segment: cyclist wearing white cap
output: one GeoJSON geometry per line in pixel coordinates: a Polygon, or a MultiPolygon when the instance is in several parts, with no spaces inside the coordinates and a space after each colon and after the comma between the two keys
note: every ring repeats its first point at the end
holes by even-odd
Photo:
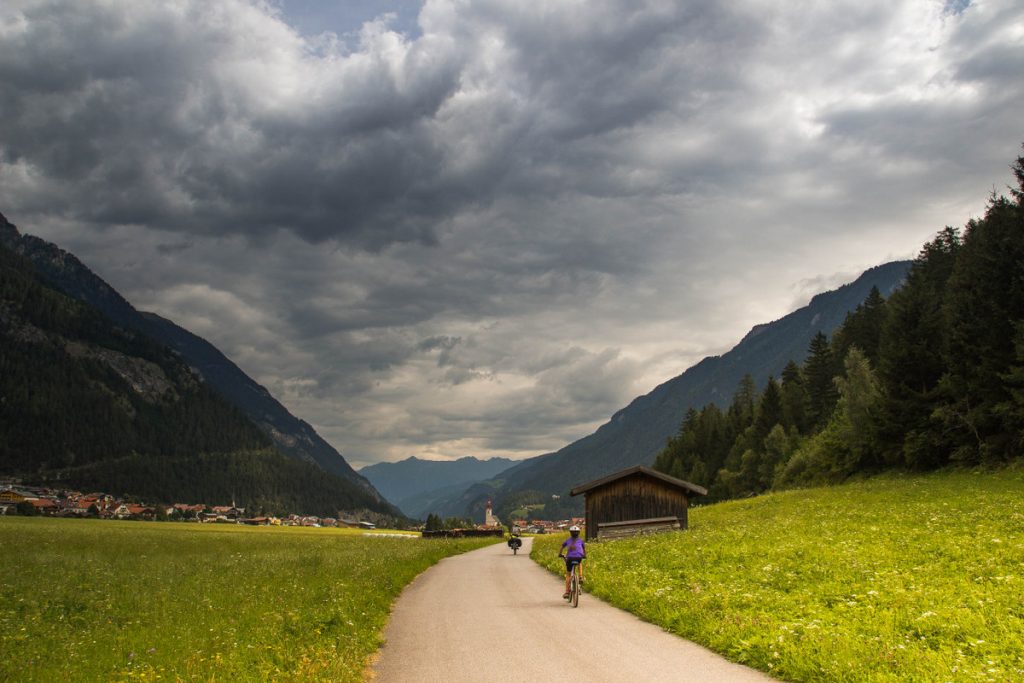
{"type": "Polygon", "coordinates": [[[562,598],[568,598],[569,594],[572,569],[574,565],[579,565],[580,579],[582,582],[583,574],[583,561],[586,557],[585,543],[580,537],[580,526],[572,525],[569,530],[571,536],[563,542],[559,552],[559,557],[564,558],[566,565],[566,572],[565,593],[562,598]]]}

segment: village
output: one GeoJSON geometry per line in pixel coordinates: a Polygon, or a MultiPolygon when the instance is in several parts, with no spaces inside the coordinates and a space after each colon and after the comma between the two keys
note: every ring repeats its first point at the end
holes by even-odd
{"type": "Polygon", "coordinates": [[[371,530],[377,527],[373,522],[345,517],[320,517],[309,515],[289,514],[281,517],[267,516],[246,516],[246,509],[235,504],[219,505],[176,503],[168,505],[131,502],[107,493],[98,492],[84,493],[73,490],[18,485],[12,482],[0,482],[0,515],[14,514],[126,520],[195,522],[204,523],[240,524],[258,526],[286,526],[356,528],[371,530]]]}
{"type": "MultiPolygon", "coordinates": [[[[368,530],[376,529],[376,524],[370,521],[353,519],[339,513],[338,517],[321,517],[310,515],[289,514],[281,517],[269,516],[246,516],[246,508],[235,505],[211,505],[200,503],[149,504],[129,501],[111,494],[100,492],[85,493],[73,490],[22,485],[15,482],[0,482],[0,515],[19,515],[152,521],[170,521],[270,526],[354,528],[368,530]]],[[[583,517],[560,520],[514,519],[509,526],[513,533],[546,534],[564,531],[571,525],[584,525],[583,517]]],[[[488,506],[485,522],[476,529],[491,530],[502,527],[488,506]]]]}

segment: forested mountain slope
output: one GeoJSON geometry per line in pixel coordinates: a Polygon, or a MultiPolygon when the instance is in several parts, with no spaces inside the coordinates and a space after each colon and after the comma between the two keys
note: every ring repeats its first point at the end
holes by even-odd
{"type": "MultiPolygon", "coordinates": [[[[149,321],[73,256],[41,240],[25,239],[0,215],[0,474],[135,495],[161,501],[229,502],[233,496],[242,504],[279,512],[292,511],[334,515],[339,510],[367,509],[390,515],[399,514],[363,478],[350,471],[349,478],[326,472],[309,457],[285,458],[261,426],[218,392],[202,370],[191,365],[186,355],[168,347],[130,323],[134,320],[149,321]],[[122,319],[116,322],[89,302],[98,301],[122,319]],[[49,265],[43,273],[38,263],[49,265]]],[[[192,348],[207,348],[211,359],[239,370],[211,346],[175,326],[177,333],[197,340],[192,348]]]]}
{"type": "Polygon", "coordinates": [[[778,382],[769,382],[761,392],[748,381],[727,405],[708,405],[687,413],[680,430],[657,457],[655,467],[674,476],[701,481],[718,498],[745,497],[773,489],[829,483],[888,470],[925,471],[953,464],[995,466],[1019,460],[1024,452],[1024,156],[1013,167],[1018,183],[1008,196],[991,196],[984,217],[970,220],[962,230],[946,227],[924,246],[909,270],[905,284],[887,299],[876,291],[829,337],[815,336],[804,363],[787,366],[778,382]]]}
{"type": "Polygon", "coordinates": [[[802,362],[812,339],[819,331],[829,334],[876,288],[886,295],[894,291],[903,281],[910,265],[910,261],[898,261],[872,268],[851,283],[813,297],[809,304],[776,321],[756,326],[732,349],[721,356],[709,357],[630,403],[595,432],[553,453],[525,460],[489,481],[448,500],[438,508],[444,514],[478,514],[486,497],[503,499],[517,492],[536,491],[549,498],[551,494],[565,494],[575,485],[636,464],[651,465],[668,438],[676,434],[687,410],[713,402],[728,403],[744,376],[750,374],[760,387],[772,376],[779,376],[789,361],[802,362]]]}
{"type": "Polygon", "coordinates": [[[263,387],[249,377],[210,343],[156,314],[139,312],[117,292],[73,255],[46,241],[30,235],[23,235],[0,214],[0,245],[27,258],[49,284],[74,298],[87,303],[124,328],[140,331],[176,351],[214,389],[244,413],[267,434],[278,449],[295,458],[313,463],[324,470],[351,480],[377,501],[383,502],[384,498],[364,478],[357,474],[339,453],[318,435],[309,424],[295,417],[263,387]]]}

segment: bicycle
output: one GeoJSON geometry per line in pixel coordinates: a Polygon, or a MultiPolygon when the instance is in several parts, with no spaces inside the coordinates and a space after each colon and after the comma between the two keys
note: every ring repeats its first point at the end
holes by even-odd
{"type": "Polygon", "coordinates": [[[522,540],[517,536],[511,536],[507,542],[507,545],[513,550],[513,554],[516,555],[519,549],[522,545],[522,540]]]}
{"type": "Polygon", "coordinates": [[[571,570],[570,587],[568,597],[565,598],[574,608],[578,607],[581,588],[580,584],[579,571],[580,562],[576,562],[571,564],[571,570]]]}

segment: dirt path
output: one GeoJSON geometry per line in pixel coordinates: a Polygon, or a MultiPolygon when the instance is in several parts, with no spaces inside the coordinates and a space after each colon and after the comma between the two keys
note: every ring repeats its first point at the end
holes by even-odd
{"type": "Polygon", "coordinates": [[[386,633],[387,641],[373,670],[377,683],[491,681],[723,681],[771,681],[764,674],[732,663],[709,651],[585,594],[575,610],[561,599],[563,583],[529,559],[530,538],[515,557],[503,543],[444,560],[417,578],[399,597],[386,633]]]}

